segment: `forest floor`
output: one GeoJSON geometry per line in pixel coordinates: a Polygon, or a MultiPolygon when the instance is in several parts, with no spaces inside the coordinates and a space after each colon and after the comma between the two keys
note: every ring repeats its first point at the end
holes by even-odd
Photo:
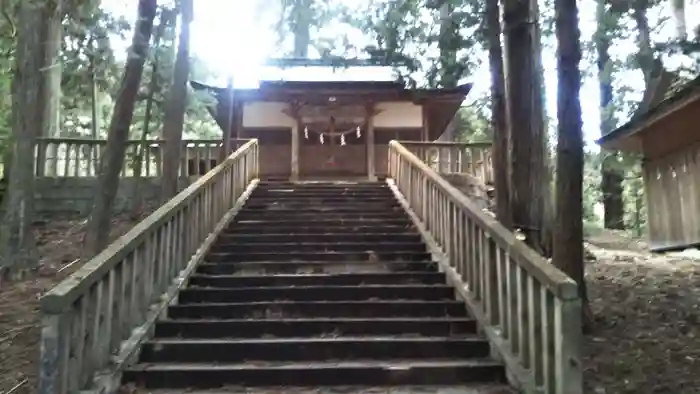
{"type": "Polygon", "coordinates": [[[644,243],[614,232],[606,231],[599,235],[589,237],[587,247],[598,259],[587,264],[587,281],[590,301],[596,320],[593,330],[586,338],[584,348],[585,354],[584,371],[585,392],[596,394],[662,394],[700,394],[700,252],[694,251],[656,255],[649,253],[644,243]]]}
{"type": "MultiPolygon", "coordinates": [[[[81,263],[78,259],[81,252],[81,245],[85,232],[86,218],[63,218],[50,218],[52,219],[35,224],[34,229],[40,257],[39,268],[20,281],[0,283],[0,394],[5,394],[14,388],[13,394],[32,394],[36,392],[36,381],[38,369],[40,328],[39,313],[39,297],[80,267],[81,263]]],[[[141,219],[133,220],[127,215],[114,215],[112,222],[111,240],[124,234],[141,219]]],[[[153,207],[147,207],[141,218],[152,212],[153,207]]]]}

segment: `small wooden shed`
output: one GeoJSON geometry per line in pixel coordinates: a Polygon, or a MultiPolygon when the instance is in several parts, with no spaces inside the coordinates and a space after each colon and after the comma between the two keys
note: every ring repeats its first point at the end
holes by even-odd
{"type": "Polygon", "coordinates": [[[261,177],[269,179],[293,179],[354,178],[376,179],[385,175],[387,171],[388,144],[391,140],[432,141],[440,136],[463,102],[472,85],[467,84],[449,89],[407,89],[399,82],[355,81],[265,81],[256,89],[231,89],[190,82],[194,89],[209,91],[217,100],[217,105],[209,109],[222,130],[225,138],[258,138],[260,146],[260,165],[261,177]]]}
{"type": "Polygon", "coordinates": [[[643,158],[643,172],[648,215],[649,244],[652,251],[668,251],[700,246],[700,76],[664,97],[659,103],[649,105],[647,110],[634,116],[631,121],[601,138],[598,143],[605,149],[639,153],[643,158]]]}

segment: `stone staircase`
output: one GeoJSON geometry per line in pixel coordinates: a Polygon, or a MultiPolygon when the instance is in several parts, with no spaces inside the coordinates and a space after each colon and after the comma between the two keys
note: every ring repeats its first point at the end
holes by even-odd
{"type": "MultiPolygon", "coordinates": [[[[124,372],[123,381],[150,389],[187,390],[228,387],[232,393],[235,387],[283,386],[282,392],[295,392],[291,386],[317,387],[330,386],[453,386],[460,393],[507,393],[504,366],[490,358],[490,344],[476,333],[476,325],[434,264],[419,234],[385,183],[308,183],[262,182],[228,228],[222,233],[165,317],[156,324],[154,337],[142,346],[139,362],[124,372]]],[[[404,392],[424,392],[414,388],[404,392]]],[[[376,392],[357,388],[358,392],[376,392]]]]}

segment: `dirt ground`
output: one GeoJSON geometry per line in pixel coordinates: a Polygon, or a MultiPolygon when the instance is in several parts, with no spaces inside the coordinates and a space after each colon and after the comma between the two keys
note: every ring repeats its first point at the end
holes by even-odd
{"type": "Polygon", "coordinates": [[[603,394],[647,393],[692,394],[700,393],[700,251],[653,255],[648,252],[645,244],[608,231],[589,240],[588,248],[598,259],[587,266],[587,280],[592,309],[596,317],[595,329],[585,340],[585,377],[586,393],[603,394]]]}
{"type": "MultiPolygon", "coordinates": [[[[56,284],[80,267],[81,262],[76,260],[80,254],[80,246],[84,235],[85,219],[67,218],[53,218],[34,225],[40,258],[39,268],[22,281],[0,283],[0,394],[28,394],[36,392],[36,380],[39,349],[40,324],[39,319],[39,297],[56,284]]],[[[112,222],[112,240],[124,234],[138,222],[132,220],[126,215],[116,215],[112,222]]],[[[153,209],[149,207],[141,217],[145,217],[153,209]]]]}

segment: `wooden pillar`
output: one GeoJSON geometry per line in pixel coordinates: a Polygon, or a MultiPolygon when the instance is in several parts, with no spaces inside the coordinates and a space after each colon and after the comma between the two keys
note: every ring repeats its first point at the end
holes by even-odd
{"type": "Polygon", "coordinates": [[[376,171],[375,166],[376,166],[375,143],[374,116],[374,104],[368,104],[366,112],[366,134],[367,170],[368,180],[373,181],[377,181],[376,175],[376,171]]]}
{"type": "Polygon", "coordinates": [[[297,120],[291,129],[291,178],[294,182],[299,179],[299,163],[300,141],[300,128],[304,126],[302,126],[301,121],[297,120]]]}
{"type": "MultiPolygon", "coordinates": [[[[420,140],[426,143],[429,139],[430,131],[430,124],[429,107],[427,102],[423,101],[421,104],[421,111],[422,123],[420,140]]],[[[417,156],[423,161],[427,163],[429,159],[429,150],[427,146],[418,149],[417,156]]]]}
{"type": "Polygon", "coordinates": [[[234,114],[234,120],[233,125],[232,136],[236,139],[235,143],[230,144],[234,146],[231,150],[236,151],[242,144],[240,140],[242,137],[243,131],[243,127],[244,111],[245,109],[243,101],[239,99],[235,101],[234,114]]]}
{"type": "Polygon", "coordinates": [[[226,127],[222,131],[222,143],[219,160],[222,162],[226,159],[230,152],[231,136],[231,130],[234,124],[234,117],[235,107],[233,89],[233,79],[229,78],[226,92],[226,96],[227,100],[224,102],[227,104],[226,108],[227,112],[227,116],[226,127]]]}
{"type": "Polygon", "coordinates": [[[421,104],[422,118],[421,141],[428,141],[429,137],[429,116],[428,105],[425,101],[421,104]]]}

